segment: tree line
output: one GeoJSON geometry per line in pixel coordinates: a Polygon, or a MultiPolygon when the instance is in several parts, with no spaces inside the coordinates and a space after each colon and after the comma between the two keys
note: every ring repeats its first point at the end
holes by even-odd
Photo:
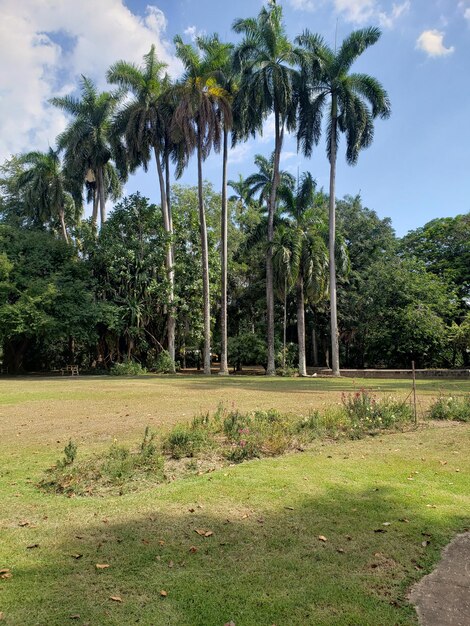
{"type": "Polygon", "coordinates": [[[219,354],[220,374],[250,361],[262,363],[270,375],[295,363],[300,374],[305,376],[307,364],[328,364],[338,376],[340,351],[345,365],[398,365],[413,355],[424,364],[459,363],[466,360],[465,333],[468,277],[464,268],[442,267],[429,262],[426,246],[410,236],[400,244],[388,223],[361,206],[360,197],[335,202],[336,166],[340,134],[345,136],[347,163],[356,164],[360,151],[372,144],[375,119],[390,116],[390,104],[386,91],[374,77],[350,71],[357,58],[381,37],[377,27],[354,31],[333,51],[320,36],[306,31],[291,41],[285,31],[281,6],[272,1],[254,18],[236,20],[232,29],[242,37],[238,44],[223,43],[216,34],[198,38],[193,46],[175,37],[176,54],[184,68],[182,76],[173,82],[152,47],[140,65],[118,60],[107,72],[107,81],[116,89],[100,93],[90,79],[82,77],[79,96],[54,97],[50,102],[68,113],[69,123],[57,139],[57,149],[15,156],[3,165],[0,185],[2,298],[0,312],[3,359],[14,370],[25,368],[47,369],[65,359],[100,368],[119,361],[136,359],[151,367],[158,354],[167,349],[171,365],[197,359],[201,348],[203,372],[210,374],[212,352],[219,354]],[[286,132],[296,134],[299,151],[309,158],[324,132],[330,171],[329,194],[317,189],[313,176],[306,172],[296,179],[279,166],[286,132]],[[272,158],[255,157],[256,172],[246,179],[228,181],[229,149],[260,133],[269,114],[275,122],[272,158]],[[160,199],[159,209],[137,194],[118,203],[106,220],[106,202],[119,200],[128,173],[155,166],[160,199]],[[222,152],[220,195],[204,182],[203,163],[212,151],[222,152]],[[174,183],[195,156],[197,163],[197,185],[185,188],[174,183]],[[92,204],[91,220],[82,220],[84,200],[92,204]],[[403,307],[398,308],[396,289],[403,288],[403,307]],[[388,279],[389,301],[383,284],[388,279]]]}

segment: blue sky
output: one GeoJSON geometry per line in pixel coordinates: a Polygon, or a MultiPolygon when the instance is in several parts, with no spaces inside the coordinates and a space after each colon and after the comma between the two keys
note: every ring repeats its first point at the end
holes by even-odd
{"type": "MultiPolygon", "coordinates": [[[[392,104],[392,117],[386,121],[377,121],[373,146],[361,153],[358,165],[352,168],[345,164],[343,144],[338,161],[337,196],[360,193],[366,206],[375,210],[382,217],[390,216],[399,235],[436,217],[468,212],[470,208],[470,126],[467,121],[470,98],[468,63],[470,56],[470,0],[284,0],[283,4],[287,32],[293,37],[306,28],[322,34],[328,42],[341,41],[351,30],[368,25],[379,25],[383,33],[381,40],[366,52],[354,68],[376,76],[388,91],[392,104]]],[[[119,58],[138,62],[153,42],[175,76],[180,70],[172,45],[173,36],[178,33],[190,41],[195,34],[218,32],[221,38],[237,42],[230,26],[235,18],[256,15],[262,4],[256,0],[225,2],[210,0],[159,0],[153,4],[139,0],[82,0],[79,4],[68,0],[53,0],[49,2],[0,0],[0,52],[3,61],[0,76],[0,158],[27,149],[48,149],[67,120],[47,104],[48,97],[73,91],[81,72],[89,75],[105,88],[104,75],[107,67],[119,58]]],[[[310,161],[297,156],[295,138],[286,138],[282,165],[293,172],[309,170],[321,186],[328,188],[328,167],[323,140],[310,161]]],[[[269,119],[263,137],[237,148],[230,158],[229,177],[253,172],[253,158],[256,153],[269,154],[274,146],[269,119]]],[[[154,201],[158,201],[157,184],[152,169],[147,174],[139,173],[126,184],[126,192],[139,190],[154,201]]],[[[220,186],[220,158],[215,154],[205,162],[204,174],[216,187],[220,186]]],[[[193,164],[184,175],[182,182],[195,183],[195,169],[193,164]]]]}

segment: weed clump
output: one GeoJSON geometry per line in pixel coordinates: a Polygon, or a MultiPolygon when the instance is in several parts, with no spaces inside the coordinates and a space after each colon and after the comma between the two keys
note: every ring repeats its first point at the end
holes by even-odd
{"type": "Polygon", "coordinates": [[[126,446],[120,445],[115,441],[108,450],[103,453],[76,463],[77,447],[72,441],[64,448],[64,458],[47,471],[46,477],[38,484],[43,490],[70,495],[99,495],[106,492],[115,492],[122,493],[133,489],[139,481],[155,483],[160,483],[164,481],[164,463],[158,447],[154,442],[155,434],[147,427],[139,449],[133,450],[126,446]]]}
{"type": "Polygon", "coordinates": [[[470,422],[470,395],[464,396],[440,396],[431,406],[429,410],[429,418],[437,420],[448,420],[464,422],[470,422]]]}
{"type": "Polygon", "coordinates": [[[163,440],[162,447],[163,451],[175,459],[179,459],[185,457],[193,457],[198,453],[211,448],[214,446],[213,431],[209,414],[193,418],[192,422],[188,424],[179,424],[174,427],[163,440]]]}

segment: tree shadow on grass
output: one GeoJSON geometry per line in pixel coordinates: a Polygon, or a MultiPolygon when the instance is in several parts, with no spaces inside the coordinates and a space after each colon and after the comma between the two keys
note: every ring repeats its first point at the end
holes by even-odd
{"type": "MultiPolygon", "coordinates": [[[[147,626],[221,626],[232,621],[238,626],[287,626],[322,625],[391,626],[417,624],[414,612],[404,599],[408,585],[431,568],[444,544],[469,521],[461,517],[440,517],[404,498],[403,493],[388,487],[357,490],[352,482],[349,487],[328,487],[317,497],[295,492],[277,501],[274,493],[270,509],[260,509],[243,502],[223,510],[210,503],[199,509],[195,500],[206,492],[206,477],[194,480],[194,497],[188,488],[178,495],[178,505],[159,503],[159,492],[155,489],[155,506],[149,509],[147,498],[144,513],[126,511],[127,521],[106,520],[101,512],[91,524],[62,528],[60,540],[52,546],[41,546],[42,556],[36,567],[17,569],[9,582],[11,606],[4,606],[6,624],[18,626],[63,626],[67,623],[94,626],[141,624],[147,626]],[[28,592],[21,598],[15,591],[15,583],[28,592]],[[107,569],[96,570],[96,564],[110,565],[107,569]]],[[[110,500],[109,515],[113,515],[124,498],[110,500]]],[[[219,472],[208,489],[216,489],[223,479],[219,472]]]]}

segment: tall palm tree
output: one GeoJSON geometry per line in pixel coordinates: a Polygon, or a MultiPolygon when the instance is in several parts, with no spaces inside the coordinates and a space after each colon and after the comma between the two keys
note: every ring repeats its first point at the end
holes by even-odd
{"type": "Polygon", "coordinates": [[[283,202],[282,210],[288,224],[289,238],[287,242],[290,254],[288,278],[288,284],[295,285],[296,291],[297,313],[297,326],[299,357],[298,367],[300,376],[306,376],[305,315],[305,306],[307,299],[312,305],[326,297],[328,286],[328,254],[323,235],[325,231],[325,215],[323,208],[315,205],[315,193],[316,185],[310,174],[306,173],[302,177],[295,191],[289,187],[280,187],[279,194],[283,202]]]}
{"type": "Polygon", "coordinates": [[[168,171],[169,165],[166,161],[170,121],[167,112],[166,92],[169,88],[169,80],[163,74],[166,64],[159,61],[153,44],[148,54],[144,55],[144,62],[142,67],[120,60],[110,67],[107,73],[108,82],[115,84],[133,96],[118,112],[113,123],[113,132],[118,137],[123,137],[128,164],[131,172],[141,165],[146,171],[153,154],[155,159],[160,191],[161,209],[164,229],[168,237],[166,253],[166,269],[169,283],[167,328],[168,350],[174,365],[175,360],[175,337],[176,319],[174,307],[174,268],[173,229],[167,189],[168,171]],[[166,167],[167,177],[163,176],[166,167]]]}
{"type": "MultiPolygon", "coordinates": [[[[106,198],[109,196],[116,200],[120,193],[120,186],[116,187],[117,176],[111,161],[113,155],[112,134],[112,116],[120,98],[120,94],[105,92],[99,93],[91,80],[82,75],[81,86],[81,98],[76,98],[72,96],[56,97],[51,99],[51,103],[69,114],[73,117],[66,128],[58,137],[58,148],[65,151],[64,163],[68,172],[82,181],[87,182],[94,198],[92,221],[96,225],[99,204],[101,225],[106,221],[106,198]]],[[[123,169],[120,174],[124,175],[123,169]]]]}
{"type": "MultiPolygon", "coordinates": [[[[220,122],[223,134],[223,145],[221,211],[221,335],[221,353],[219,375],[229,375],[228,365],[227,308],[227,287],[228,277],[227,273],[228,259],[228,213],[227,190],[228,138],[233,121],[231,108],[227,117],[226,113],[226,106],[218,108],[220,122]]],[[[216,34],[210,37],[199,37],[197,41],[198,47],[204,52],[206,61],[211,68],[212,75],[228,95],[231,101],[237,89],[237,76],[232,65],[232,54],[233,48],[232,44],[222,43],[216,34]]]]}
{"type": "Polygon", "coordinates": [[[218,83],[214,75],[212,59],[204,50],[200,51],[189,44],[184,44],[179,36],[174,39],[176,47],[176,55],[182,61],[185,71],[181,81],[176,87],[179,102],[173,117],[173,135],[176,141],[183,142],[187,157],[196,150],[198,174],[198,203],[202,258],[203,297],[204,315],[204,374],[211,375],[211,350],[210,299],[208,249],[206,218],[203,194],[202,162],[209,154],[212,148],[220,150],[223,134],[220,120],[224,119],[226,124],[231,124],[231,112],[230,95],[218,83]]]}
{"type": "Polygon", "coordinates": [[[321,37],[306,31],[296,39],[304,51],[301,63],[303,76],[299,83],[298,140],[305,155],[309,157],[320,138],[323,113],[327,113],[327,154],[330,166],[329,208],[330,307],[331,311],[332,371],[334,376],[340,376],[337,307],[335,249],[336,244],[335,199],[336,169],[337,153],[340,133],[346,134],[346,160],[351,165],[356,164],[360,150],[372,144],[374,130],[373,121],[376,117],[387,118],[391,111],[388,94],[376,79],[366,74],[349,72],[353,63],[367,48],[377,42],[381,34],[379,28],[367,28],[355,31],[347,37],[337,51],[330,48],[321,37]]]}
{"type": "Polygon", "coordinates": [[[67,177],[62,165],[57,151],[51,148],[46,152],[33,151],[21,156],[19,160],[21,171],[14,182],[22,201],[23,205],[30,218],[38,225],[60,223],[61,233],[65,241],[69,241],[66,225],[66,214],[74,221],[78,218],[82,208],[81,188],[76,183],[75,179],[67,177]]]}
{"type": "Polygon", "coordinates": [[[282,7],[271,1],[268,7],[263,7],[257,18],[238,19],[233,23],[234,32],[244,35],[243,41],[237,46],[234,56],[235,69],[241,73],[239,90],[234,102],[234,110],[240,121],[239,137],[254,135],[261,131],[263,122],[269,114],[273,113],[275,139],[272,183],[268,201],[268,214],[266,270],[267,324],[267,340],[268,354],[267,375],[275,375],[274,342],[274,305],[272,247],[274,232],[274,217],[279,180],[280,158],[285,130],[293,130],[295,126],[295,109],[294,88],[297,58],[296,52],[287,36],[282,19],[282,7]]]}

